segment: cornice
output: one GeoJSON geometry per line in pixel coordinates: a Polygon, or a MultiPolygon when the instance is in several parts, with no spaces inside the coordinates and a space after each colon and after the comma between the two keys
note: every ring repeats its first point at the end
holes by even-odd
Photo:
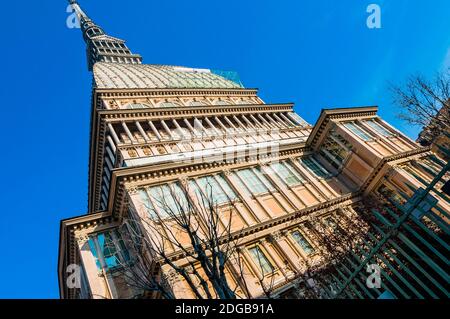
{"type": "Polygon", "coordinates": [[[215,115],[219,116],[231,114],[279,112],[287,112],[293,110],[293,103],[282,103],[278,104],[258,104],[236,105],[212,106],[191,107],[161,108],[133,109],[98,110],[97,112],[102,118],[110,120],[119,119],[140,118],[144,118],[147,120],[158,119],[187,118],[191,116],[198,116],[215,115]]]}
{"type": "Polygon", "coordinates": [[[115,221],[114,217],[109,212],[105,211],[103,212],[93,213],[63,220],[60,223],[59,253],[58,258],[58,279],[59,283],[60,297],[63,298],[65,292],[64,285],[62,281],[64,277],[64,265],[69,264],[76,263],[77,248],[75,235],[75,231],[77,230],[104,225],[110,224],[115,221]]]}
{"type": "Polygon", "coordinates": [[[361,192],[365,194],[370,190],[369,188],[374,180],[377,180],[377,178],[380,173],[385,165],[392,162],[397,161],[401,159],[405,159],[409,157],[428,152],[432,149],[429,145],[428,147],[422,147],[412,150],[392,155],[384,158],[380,161],[361,187],[361,192]]]}
{"type": "Polygon", "coordinates": [[[254,88],[237,88],[229,89],[231,88],[206,89],[202,88],[198,89],[169,89],[116,89],[94,88],[93,93],[96,97],[97,100],[103,97],[118,97],[122,98],[141,97],[139,98],[148,97],[153,97],[162,96],[167,97],[171,96],[175,97],[186,96],[201,96],[241,95],[257,95],[258,89],[254,88]]]}
{"type": "Polygon", "coordinates": [[[330,121],[335,119],[342,120],[355,118],[377,116],[378,106],[365,106],[363,107],[340,108],[332,109],[322,109],[321,113],[306,143],[313,148],[324,132],[327,125],[330,121]]]}

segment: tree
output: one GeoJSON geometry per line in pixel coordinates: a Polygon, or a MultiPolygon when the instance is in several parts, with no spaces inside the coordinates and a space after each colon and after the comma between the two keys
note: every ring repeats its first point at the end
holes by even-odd
{"type": "Polygon", "coordinates": [[[437,136],[450,131],[450,68],[449,70],[436,74],[432,80],[428,80],[421,75],[414,75],[409,77],[404,85],[390,85],[390,89],[392,93],[393,103],[401,108],[398,118],[405,120],[408,124],[422,126],[425,130],[419,140],[424,145],[428,145],[432,143],[437,136]]]}
{"type": "Polygon", "coordinates": [[[311,215],[305,223],[305,230],[309,237],[313,239],[316,243],[316,253],[318,258],[310,260],[305,260],[303,266],[304,270],[298,277],[297,290],[297,294],[303,298],[310,299],[335,298],[335,294],[337,290],[335,286],[335,278],[340,278],[339,272],[344,272],[353,267],[358,262],[355,258],[361,258],[367,245],[366,243],[372,241],[367,235],[370,225],[370,214],[366,214],[358,208],[358,212],[343,208],[339,208],[325,218],[323,216],[311,215]]]}
{"type": "MultiPolygon", "coordinates": [[[[173,293],[169,278],[161,275],[160,267],[167,264],[175,274],[183,278],[197,299],[230,299],[243,298],[248,295],[245,266],[239,246],[240,230],[232,232],[232,221],[235,208],[235,200],[228,198],[224,201],[219,202],[213,191],[213,187],[208,180],[205,190],[191,189],[187,183],[176,183],[162,186],[157,193],[152,196],[152,204],[143,204],[152,218],[146,218],[138,215],[136,211],[130,210],[122,225],[128,235],[124,237],[128,247],[133,247],[135,259],[132,265],[125,265],[119,270],[129,285],[144,291],[155,293],[154,297],[160,296],[170,299],[175,297],[173,293]],[[182,259],[188,266],[181,266],[172,259],[174,253],[182,253],[182,259]],[[234,273],[236,284],[233,288],[230,283],[229,278],[234,273]]],[[[269,298],[272,291],[273,282],[264,284],[265,275],[263,271],[261,276],[258,280],[262,286],[264,295],[269,298]]]]}

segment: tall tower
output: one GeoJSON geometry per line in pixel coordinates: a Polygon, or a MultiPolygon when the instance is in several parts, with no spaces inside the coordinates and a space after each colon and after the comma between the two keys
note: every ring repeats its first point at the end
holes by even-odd
{"type": "Polygon", "coordinates": [[[77,16],[81,29],[84,41],[86,42],[86,51],[89,71],[92,71],[93,65],[97,62],[126,63],[125,64],[142,64],[142,57],[137,54],[133,54],[128,48],[123,40],[107,35],[100,26],[94,23],[80,7],[76,0],[69,0],[69,2],[77,16]]]}
{"type": "MultiPolygon", "coordinates": [[[[124,41],[106,34],[101,27],[94,23],[75,0],[70,0],[79,20],[87,51],[88,68],[93,74],[91,131],[90,141],[88,214],[62,221],[58,269],[61,298],[129,298],[139,296],[160,296],[132,286],[121,274],[121,269],[132,269],[138,262],[138,248],[127,240],[129,233],[138,230],[147,239],[157,235],[145,225],[156,225],[155,215],[164,216],[167,209],[158,204],[162,193],[168,197],[190,186],[198,196],[210,188],[220,212],[220,223],[238,238],[246,273],[241,276],[235,264],[226,265],[227,277],[243,298],[254,298],[264,295],[263,286],[273,282],[274,295],[289,295],[306,266],[320,261],[319,245],[304,223],[309,218],[339,222],[337,215],[354,216],[363,197],[378,189],[382,183],[393,185],[420,185],[402,168],[397,168],[413,158],[430,156],[429,150],[420,147],[377,116],[377,107],[365,107],[323,110],[315,126],[310,125],[294,112],[292,103],[266,104],[258,95],[258,89],[244,88],[236,73],[178,66],[142,64],[142,58],[128,49],[124,41]],[[78,265],[81,276],[80,285],[75,286],[68,283],[70,265],[78,265]],[[241,287],[243,276],[247,279],[247,287],[241,287]],[[133,215],[133,223],[126,223],[133,215]]],[[[185,257],[181,248],[170,245],[169,258],[165,261],[150,258],[147,265],[148,273],[168,281],[175,297],[191,298],[196,296],[186,278],[174,271],[174,266],[184,269],[195,267],[185,257]]],[[[200,206],[198,198],[188,191],[185,196],[196,207],[200,206]]]]}

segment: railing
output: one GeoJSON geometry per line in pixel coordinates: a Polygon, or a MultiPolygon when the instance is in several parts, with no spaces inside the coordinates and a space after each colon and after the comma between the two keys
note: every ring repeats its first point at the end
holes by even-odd
{"type": "MultiPolygon", "coordinates": [[[[436,157],[431,158],[444,168],[437,174],[431,183],[426,183],[427,187],[416,189],[411,186],[414,195],[410,197],[400,191],[395,198],[390,198],[385,206],[371,210],[369,225],[370,229],[348,253],[329,269],[313,286],[320,298],[385,299],[396,299],[449,298],[449,226],[450,214],[444,206],[450,204],[450,198],[446,181],[450,167],[450,163],[445,163],[436,157]]],[[[449,150],[441,150],[447,154],[449,150]]]]}

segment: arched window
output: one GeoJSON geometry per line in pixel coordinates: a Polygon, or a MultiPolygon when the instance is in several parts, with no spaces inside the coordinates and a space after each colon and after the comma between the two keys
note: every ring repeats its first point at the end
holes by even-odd
{"type": "Polygon", "coordinates": [[[189,105],[192,106],[203,106],[207,105],[206,102],[202,101],[194,100],[190,102],[189,105]]]}
{"type": "Polygon", "coordinates": [[[181,103],[169,101],[163,101],[165,102],[160,102],[158,105],[158,107],[165,108],[175,107],[179,107],[183,105],[179,104],[181,103]]]}
{"type": "Polygon", "coordinates": [[[124,106],[126,107],[124,108],[129,109],[136,109],[149,108],[150,106],[146,104],[138,103],[131,103],[124,106]]]}
{"type": "Polygon", "coordinates": [[[233,104],[231,100],[225,99],[218,99],[220,100],[215,100],[213,104],[216,105],[231,105],[233,104]]]}
{"type": "Polygon", "coordinates": [[[246,99],[242,98],[244,99],[239,99],[237,102],[237,104],[242,105],[247,105],[254,104],[254,102],[253,101],[249,99],[246,99]]]}

